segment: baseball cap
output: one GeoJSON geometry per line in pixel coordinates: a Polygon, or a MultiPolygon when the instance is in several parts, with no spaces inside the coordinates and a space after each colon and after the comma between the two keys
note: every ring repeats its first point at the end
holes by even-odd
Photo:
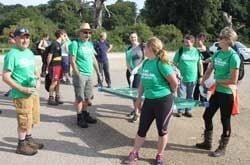
{"type": "Polygon", "coordinates": [[[17,36],[30,35],[29,30],[25,28],[21,27],[22,28],[17,28],[14,33],[15,38],[17,36]]]}

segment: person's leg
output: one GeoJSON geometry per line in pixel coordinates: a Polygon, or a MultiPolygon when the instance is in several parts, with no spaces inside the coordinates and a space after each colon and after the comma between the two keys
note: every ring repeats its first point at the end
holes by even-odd
{"type": "MultiPolygon", "coordinates": [[[[181,81],[180,84],[180,85],[177,90],[178,97],[186,99],[186,95],[187,91],[186,93],[187,87],[187,83],[181,81]]],[[[177,117],[181,117],[184,110],[185,109],[177,109],[177,114],[174,115],[177,117]]]]}
{"type": "Polygon", "coordinates": [[[15,105],[16,109],[17,119],[18,125],[17,129],[18,137],[18,145],[16,151],[16,153],[26,155],[33,155],[37,153],[37,150],[28,145],[25,139],[27,135],[31,134],[32,125],[33,121],[32,114],[32,100],[30,96],[29,98],[17,99],[16,99],[13,101],[15,105]]]}
{"type": "Polygon", "coordinates": [[[212,144],[213,128],[213,123],[212,121],[213,117],[217,111],[219,107],[218,93],[216,91],[210,98],[209,103],[209,107],[206,108],[203,114],[203,118],[205,126],[204,134],[204,138],[203,142],[199,143],[196,144],[196,147],[201,149],[210,150],[212,148],[212,144]]]}
{"type": "Polygon", "coordinates": [[[199,88],[200,84],[197,82],[195,86],[195,87],[193,95],[194,100],[198,100],[199,102],[200,98],[200,93],[199,88]]]}
{"type": "MultiPolygon", "coordinates": [[[[186,84],[186,99],[193,99],[194,90],[195,88],[196,82],[189,82],[187,83],[186,84]]],[[[185,116],[190,117],[192,117],[191,111],[193,110],[190,108],[186,108],[185,111],[185,116]]]]}
{"type": "Polygon", "coordinates": [[[220,139],[218,148],[213,152],[212,152],[211,156],[215,157],[219,157],[225,155],[226,149],[227,146],[230,138],[231,132],[231,116],[233,105],[233,95],[231,94],[226,94],[220,93],[219,97],[220,105],[221,121],[223,129],[223,132],[220,139]]]}
{"type": "Polygon", "coordinates": [[[154,115],[152,110],[153,106],[151,103],[151,101],[146,99],[143,104],[142,109],[139,125],[139,126],[134,142],[133,148],[131,152],[130,151],[128,158],[123,162],[128,164],[134,162],[139,158],[139,154],[138,153],[145,140],[146,135],[148,130],[154,119],[154,115]]]}
{"type": "Polygon", "coordinates": [[[104,62],[103,65],[104,74],[106,83],[107,83],[107,86],[108,88],[111,87],[111,82],[109,68],[109,61],[108,60],[104,62]]]}

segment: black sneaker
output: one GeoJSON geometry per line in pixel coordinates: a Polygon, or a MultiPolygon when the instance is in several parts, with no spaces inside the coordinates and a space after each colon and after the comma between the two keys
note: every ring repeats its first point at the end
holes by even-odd
{"type": "Polygon", "coordinates": [[[48,100],[48,103],[46,104],[50,105],[57,106],[58,104],[55,100],[53,96],[50,96],[48,100]]]}
{"type": "Polygon", "coordinates": [[[97,123],[97,120],[95,118],[91,117],[89,113],[85,111],[82,112],[83,117],[83,121],[84,120],[88,123],[93,124],[97,123]]]}
{"type": "Polygon", "coordinates": [[[134,116],[128,121],[134,123],[137,121],[138,121],[139,117],[139,115],[134,114],[134,116]]]}
{"type": "Polygon", "coordinates": [[[135,113],[135,111],[131,111],[128,115],[127,113],[127,117],[133,117],[135,113]]]}
{"type": "Polygon", "coordinates": [[[55,98],[55,102],[58,104],[63,104],[65,102],[61,101],[61,100],[59,96],[56,96],[55,98]]]}
{"type": "Polygon", "coordinates": [[[66,79],[65,83],[66,85],[70,85],[71,83],[72,82],[68,79],[66,79]]]}
{"type": "Polygon", "coordinates": [[[191,118],[192,117],[192,113],[188,111],[187,110],[184,114],[184,116],[191,118]]]}
{"type": "Polygon", "coordinates": [[[173,115],[176,117],[181,117],[182,116],[182,112],[178,112],[173,115]]]}

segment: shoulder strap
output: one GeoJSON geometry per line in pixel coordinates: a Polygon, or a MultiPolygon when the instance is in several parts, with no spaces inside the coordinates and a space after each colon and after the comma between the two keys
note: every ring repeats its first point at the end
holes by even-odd
{"type": "Polygon", "coordinates": [[[160,60],[160,58],[157,59],[157,65],[156,63],[158,71],[160,74],[164,79],[165,81],[165,76],[164,75],[161,71],[159,66],[160,60]]]}

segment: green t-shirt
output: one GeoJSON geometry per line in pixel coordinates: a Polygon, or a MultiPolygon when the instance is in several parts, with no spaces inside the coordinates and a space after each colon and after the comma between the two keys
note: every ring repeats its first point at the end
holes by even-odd
{"type": "MultiPolygon", "coordinates": [[[[22,49],[15,48],[11,48],[9,52],[5,55],[4,59],[4,63],[3,70],[6,71],[10,71],[11,73],[11,78],[17,83],[24,87],[36,87],[36,78],[35,71],[36,67],[35,62],[35,57],[33,53],[28,49],[20,50],[22,49]]],[[[10,92],[10,97],[14,99],[19,98],[25,98],[30,96],[29,94],[25,94],[18,90],[13,88],[10,92]]]]}
{"type": "Polygon", "coordinates": [[[143,66],[140,72],[141,72],[141,81],[143,86],[145,98],[152,99],[163,97],[171,93],[170,87],[163,75],[165,75],[165,77],[174,73],[173,69],[171,65],[162,63],[158,58],[153,58],[155,59],[151,59],[145,60],[142,66],[143,66]]]}
{"type": "Polygon", "coordinates": [[[183,48],[183,51],[181,55],[180,55],[178,50],[175,55],[173,60],[176,65],[177,63],[178,68],[180,71],[181,75],[183,79],[181,80],[184,82],[193,82],[197,81],[198,77],[198,69],[199,61],[200,61],[202,57],[198,50],[196,48],[192,47],[191,49],[183,48]]]}
{"type": "MultiPolygon", "coordinates": [[[[212,62],[214,66],[214,78],[217,80],[223,80],[230,79],[231,76],[230,71],[231,69],[235,69],[239,68],[240,64],[240,59],[236,52],[231,48],[229,48],[229,50],[224,52],[220,50],[213,56],[212,57],[212,62]]],[[[221,85],[217,85],[216,90],[216,91],[228,94],[232,94],[232,92],[230,88],[221,85]]]]}
{"type": "Polygon", "coordinates": [[[80,73],[81,74],[87,76],[91,76],[93,72],[93,58],[96,52],[95,53],[94,47],[92,42],[79,40],[78,41],[74,41],[70,44],[69,49],[69,54],[73,56],[75,56],[76,60],[76,64],[80,73]]]}

